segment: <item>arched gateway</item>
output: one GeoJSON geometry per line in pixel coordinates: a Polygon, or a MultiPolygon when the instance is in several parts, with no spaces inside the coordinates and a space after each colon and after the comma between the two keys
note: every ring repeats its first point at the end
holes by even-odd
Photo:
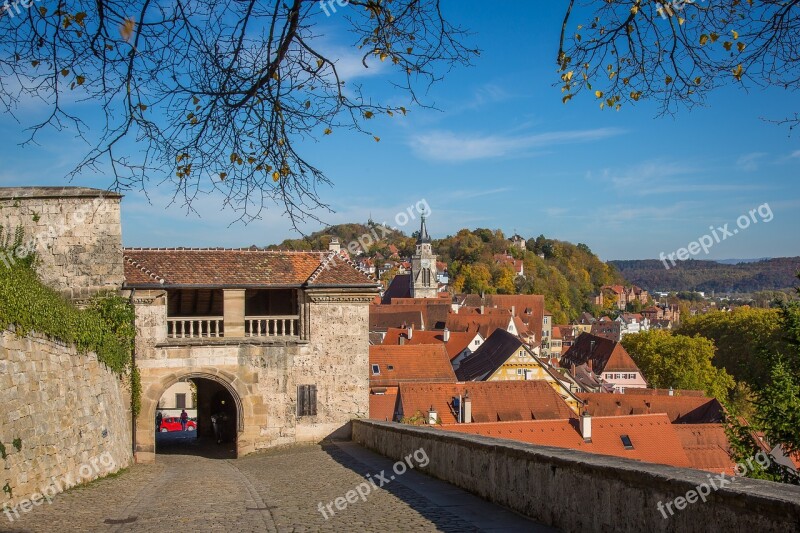
{"type": "Polygon", "coordinates": [[[198,433],[209,431],[214,402],[229,396],[234,404],[236,456],[273,446],[316,441],[331,435],[349,432],[349,419],[368,415],[368,305],[377,294],[377,285],[339,254],[320,252],[280,252],[251,249],[125,249],[125,288],[131,290],[136,310],[136,362],[142,380],[142,409],[136,423],[135,450],[137,462],[155,461],[155,412],[163,392],[180,380],[193,380],[198,389],[198,433]]]}

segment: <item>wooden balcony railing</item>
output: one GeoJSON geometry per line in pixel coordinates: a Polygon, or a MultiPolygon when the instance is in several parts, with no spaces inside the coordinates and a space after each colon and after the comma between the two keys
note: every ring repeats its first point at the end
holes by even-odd
{"type": "Polygon", "coordinates": [[[214,317],[169,317],[167,320],[167,338],[187,339],[202,338],[216,338],[224,336],[224,323],[222,315],[214,317]]]}
{"type": "Polygon", "coordinates": [[[271,337],[300,336],[299,319],[299,315],[286,315],[284,316],[251,316],[245,317],[245,337],[271,337]]]}

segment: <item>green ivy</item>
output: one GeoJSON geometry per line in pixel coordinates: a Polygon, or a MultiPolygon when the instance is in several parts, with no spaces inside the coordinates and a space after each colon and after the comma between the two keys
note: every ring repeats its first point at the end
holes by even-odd
{"type": "MultiPolygon", "coordinates": [[[[135,334],[133,307],[127,299],[110,293],[96,295],[85,309],[79,309],[57,292],[41,283],[35,271],[36,258],[31,254],[23,260],[16,260],[8,266],[0,262],[0,328],[14,327],[17,335],[23,336],[34,331],[66,343],[74,343],[79,352],[95,352],[100,360],[116,373],[123,374],[129,370],[135,334]]],[[[0,247],[7,254],[22,243],[23,237],[20,231],[15,232],[12,240],[9,233],[4,234],[0,227],[0,247]]]]}
{"type": "MultiPolygon", "coordinates": [[[[132,360],[130,367],[130,378],[131,400],[131,408],[133,416],[135,417],[139,415],[141,411],[141,398],[142,388],[140,371],[132,360]]],[[[196,403],[192,404],[196,406],[196,403]]]]}
{"type": "Polygon", "coordinates": [[[0,443],[0,458],[1,456],[4,461],[6,459],[7,455],[6,449],[3,443],[1,441],[0,443]]]}
{"type": "Polygon", "coordinates": [[[18,452],[21,451],[22,446],[22,442],[21,438],[18,437],[13,440],[13,445],[14,447],[18,452]]]}

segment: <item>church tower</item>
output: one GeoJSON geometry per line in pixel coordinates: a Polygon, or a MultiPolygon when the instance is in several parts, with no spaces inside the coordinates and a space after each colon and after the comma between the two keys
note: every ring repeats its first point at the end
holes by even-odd
{"type": "Polygon", "coordinates": [[[428,235],[424,214],[421,218],[421,226],[416,246],[416,253],[412,257],[411,286],[411,296],[417,298],[438,298],[437,265],[437,256],[433,254],[430,236],[428,235]]]}

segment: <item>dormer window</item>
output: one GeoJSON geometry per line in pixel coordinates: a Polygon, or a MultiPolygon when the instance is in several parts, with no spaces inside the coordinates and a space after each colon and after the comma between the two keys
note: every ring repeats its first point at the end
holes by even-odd
{"type": "Polygon", "coordinates": [[[380,369],[378,364],[373,364],[372,366],[371,364],[372,371],[372,375],[379,375],[380,373],[380,369]]]}

